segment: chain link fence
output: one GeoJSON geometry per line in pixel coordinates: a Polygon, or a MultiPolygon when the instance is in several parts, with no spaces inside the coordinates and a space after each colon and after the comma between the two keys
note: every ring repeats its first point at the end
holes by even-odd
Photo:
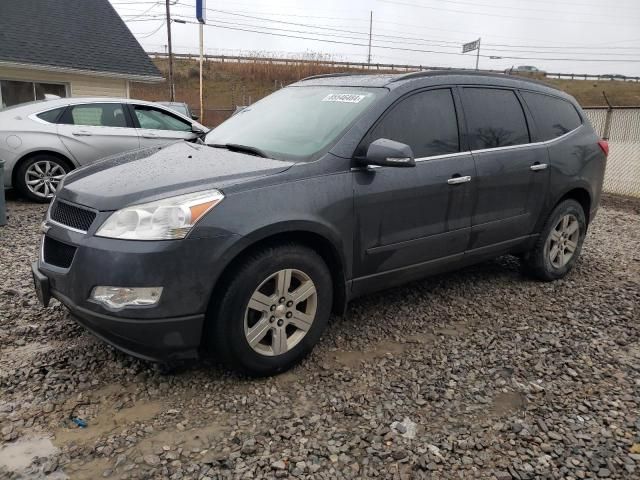
{"type": "Polygon", "coordinates": [[[603,188],[604,192],[640,198],[640,107],[623,108],[619,107],[609,108],[603,107],[601,108],[584,108],[585,112],[598,134],[604,139],[608,139],[610,148],[603,188]]]}

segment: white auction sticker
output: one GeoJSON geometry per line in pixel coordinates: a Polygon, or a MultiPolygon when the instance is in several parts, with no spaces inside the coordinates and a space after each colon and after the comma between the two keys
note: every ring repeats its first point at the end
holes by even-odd
{"type": "Polygon", "coordinates": [[[348,94],[345,93],[341,94],[330,94],[321,100],[324,102],[331,102],[352,103],[358,103],[367,96],[366,95],[358,94],[348,94]]]}

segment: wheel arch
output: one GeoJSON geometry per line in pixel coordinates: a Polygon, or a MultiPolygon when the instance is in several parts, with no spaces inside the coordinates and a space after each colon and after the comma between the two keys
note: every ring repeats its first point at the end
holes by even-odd
{"type": "Polygon", "coordinates": [[[17,173],[19,169],[22,164],[35,156],[42,154],[50,155],[57,158],[62,161],[66,163],[70,168],[70,170],[77,168],[76,163],[69,156],[54,150],[44,149],[39,149],[26,153],[19,158],[15,163],[12,169],[11,176],[11,183],[14,189],[16,185],[17,173]]]}
{"type": "Polygon", "coordinates": [[[275,232],[271,226],[245,237],[238,247],[229,252],[231,258],[224,266],[213,287],[208,309],[210,311],[216,307],[216,297],[215,293],[221,291],[230,280],[234,272],[245,258],[257,250],[286,243],[295,243],[311,249],[318,253],[326,263],[331,273],[333,286],[333,299],[332,312],[337,315],[343,315],[345,311],[348,300],[345,260],[337,243],[327,232],[321,232],[322,228],[301,228],[301,225],[291,224],[286,228],[275,232]]]}
{"type": "Polygon", "coordinates": [[[586,187],[582,186],[579,186],[572,188],[566,192],[556,201],[551,210],[552,211],[562,202],[566,200],[571,199],[577,201],[582,207],[584,212],[587,225],[590,223],[590,217],[592,205],[592,197],[589,191],[586,187]]]}

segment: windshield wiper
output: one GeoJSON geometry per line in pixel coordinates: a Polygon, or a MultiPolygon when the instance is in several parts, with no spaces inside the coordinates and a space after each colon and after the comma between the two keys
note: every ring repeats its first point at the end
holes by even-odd
{"type": "Polygon", "coordinates": [[[244,153],[261,157],[266,158],[270,158],[265,152],[259,149],[254,147],[231,143],[224,144],[207,144],[211,147],[216,148],[223,148],[235,152],[244,153]]]}

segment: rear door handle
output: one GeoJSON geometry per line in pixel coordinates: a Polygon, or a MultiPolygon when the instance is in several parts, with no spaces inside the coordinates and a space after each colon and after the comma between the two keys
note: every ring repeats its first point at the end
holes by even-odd
{"type": "Polygon", "coordinates": [[[144,138],[158,138],[160,137],[156,134],[152,133],[146,133],[141,136],[144,138]]]}
{"type": "Polygon", "coordinates": [[[530,166],[530,170],[534,171],[538,171],[547,169],[548,168],[548,164],[543,164],[545,163],[539,164],[541,163],[537,163],[530,166]]]}
{"type": "Polygon", "coordinates": [[[456,176],[458,177],[453,177],[449,179],[448,179],[447,183],[450,185],[454,185],[466,183],[470,182],[472,177],[470,176],[456,176]]]}
{"type": "Polygon", "coordinates": [[[92,134],[91,132],[84,130],[77,130],[79,131],[74,131],[71,133],[75,136],[91,136],[92,134]]]}

